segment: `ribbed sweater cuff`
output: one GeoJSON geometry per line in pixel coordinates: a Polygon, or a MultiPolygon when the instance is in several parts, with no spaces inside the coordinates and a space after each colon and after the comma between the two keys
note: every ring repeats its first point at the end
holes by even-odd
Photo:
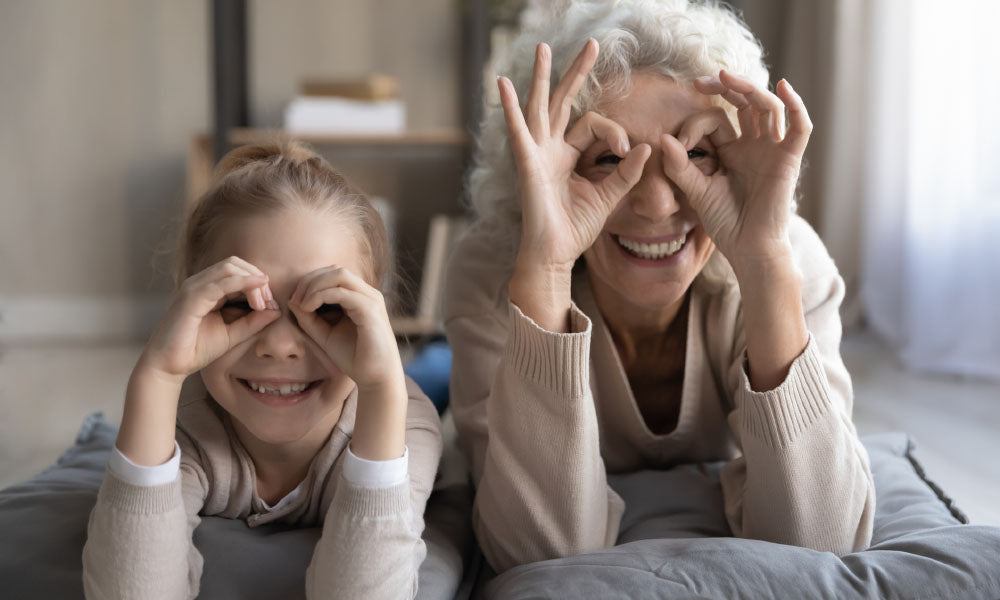
{"type": "Polygon", "coordinates": [[[404,482],[393,486],[384,488],[364,487],[354,485],[342,479],[336,497],[337,510],[351,516],[362,517],[382,517],[400,514],[409,509],[410,500],[410,481],[408,476],[404,482]]]}
{"type": "Polygon", "coordinates": [[[553,333],[542,328],[513,304],[509,302],[509,317],[512,330],[505,349],[506,359],[520,377],[549,389],[556,395],[567,397],[581,397],[589,385],[589,362],[591,331],[591,323],[588,317],[578,309],[575,303],[571,305],[569,333],[553,333]]]}
{"type": "Polygon", "coordinates": [[[98,493],[98,502],[105,502],[117,510],[130,513],[152,515],[165,513],[184,505],[183,501],[181,481],[179,477],[169,483],[159,485],[147,486],[136,485],[126,482],[108,470],[98,493]]]}
{"type": "Polygon", "coordinates": [[[766,392],[754,392],[744,370],[743,387],[741,391],[742,425],[744,435],[753,436],[772,448],[782,448],[791,444],[808,428],[827,414],[831,405],[828,380],[814,339],[811,335],[804,352],[793,362],[785,379],[777,388],[766,392]]]}

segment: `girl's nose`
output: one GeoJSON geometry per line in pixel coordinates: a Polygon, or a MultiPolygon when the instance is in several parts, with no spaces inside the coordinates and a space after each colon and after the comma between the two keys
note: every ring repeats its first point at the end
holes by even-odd
{"type": "Polygon", "coordinates": [[[681,209],[682,194],[675,184],[663,172],[660,161],[651,156],[645,166],[639,182],[634,186],[625,199],[630,209],[636,214],[648,220],[657,222],[665,220],[681,209]]]}
{"type": "Polygon", "coordinates": [[[283,311],[283,315],[271,323],[258,334],[256,345],[256,353],[258,357],[280,359],[298,359],[304,356],[305,346],[304,333],[298,326],[290,312],[283,311]]]}

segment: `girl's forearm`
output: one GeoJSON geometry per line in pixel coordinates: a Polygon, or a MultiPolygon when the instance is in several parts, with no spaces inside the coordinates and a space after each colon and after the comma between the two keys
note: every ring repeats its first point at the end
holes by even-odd
{"type": "Polygon", "coordinates": [[[156,372],[144,366],[141,358],[132,373],[128,383],[121,426],[116,442],[118,450],[137,465],[153,466],[165,463],[174,453],[176,414],[183,380],[156,372]]]}
{"type": "Polygon", "coordinates": [[[405,452],[406,418],[408,399],[404,376],[400,366],[398,377],[394,377],[378,385],[359,387],[358,394],[356,419],[351,442],[351,451],[360,458],[376,461],[400,458],[405,452]]]}
{"type": "Polygon", "coordinates": [[[802,305],[801,278],[794,264],[790,252],[775,257],[759,258],[732,264],[740,286],[742,298],[750,384],[755,391],[767,391],[778,387],[785,379],[793,361],[803,352],[808,342],[808,333],[802,305]]]}

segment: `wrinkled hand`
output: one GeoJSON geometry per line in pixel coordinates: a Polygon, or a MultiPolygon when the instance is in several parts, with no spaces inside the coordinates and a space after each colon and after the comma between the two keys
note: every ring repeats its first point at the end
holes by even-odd
{"type": "Polygon", "coordinates": [[[143,366],[169,378],[181,380],[206,366],[265,327],[281,315],[268,285],[268,277],[255,266],[244,260],[234,256],[214,264],[184,281],[165,316],[147,344],[140,361],[143,366]]]}
{"type": "Polygon", "coordinates": [[[506,77],[497,78],[510,143],[518,171],[522,206],[522,237],[517,261],[543,268],[570,269],[575,261],[594,241],[601,231],[609,215],[623,196],[640,178],[644,164],[652,151],[646,143],[630,149],[627,135],[621,126],[593,112],[588,112],[567,131],[573,101],[594,64],[598,50],[597,41],[589,40],[549,98],[551,52],[547,44],[537,46],[532,82],[525,111],[521,111],[513,84],[506,77]],[[582,153],[599,140],[604,140],[615,153],[624,158],[613,172],[596,184],[573,172],[582,153]]]}
{"type": "Polygon", "coordinates": [[[382,294],[349,269],[335,265],[314,271],[303,277],[289,301],[289,305],[300,326],[327,354],[337,367],[362,388],[396,384],[402,377],[401,359],[382,294]]]}
{"type": "Polygon", "coordinates": [[[779,81],[775,95],[738,76],[722,71],[718,77],[703,77],[695,80],[695,87],[700,93],[708,95],[718,94],[738,109],[739,134],[723,108],[715,107],[691,117],[682,126],[676,137],[666,134],[662,136],[663,171],[685,194],[713,242],[734,265],[742,261],[766,259],[787,252],[787,226],[803,153],[812,129],[812,124],[801,98],[785,80],[779,81]],[[690,160],[687,153],[707,137],[718,154],[720,168],[714,173],[705,175],[690,160]],[[782,134],[785,108],[790,116],[788,131],[782,134]]]}

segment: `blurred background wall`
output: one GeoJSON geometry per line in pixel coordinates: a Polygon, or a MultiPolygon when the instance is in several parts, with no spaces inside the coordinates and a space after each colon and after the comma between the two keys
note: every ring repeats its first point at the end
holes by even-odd
{"type": "MultiPolygon", "coordinates": [[[[156,320],[171,286],[169,252],[184,208],[186,155],[191,134],[208,132],[212,125],[211,3],[205,0],[138,1],[134,0],[6,0],[0,4],[0,318],[0,340],[143,337],[156,320]]],[[[459,10],[453,0],[290,0],[279,2],[252,0],[247,3],[250,124],[259,127],[280,127],[283,110],[304,77],[349,77],[380,71],[400,81],[409,126],[417,128],[457,127],[461,123],[459,10]]],[[[373,152],[354,160],[355,171],[364,163],[373,177],[388,181],[384,194],[400,183],[373,152]]],[[[455,197],[438,201],[455,205],[455,197]]]]}

